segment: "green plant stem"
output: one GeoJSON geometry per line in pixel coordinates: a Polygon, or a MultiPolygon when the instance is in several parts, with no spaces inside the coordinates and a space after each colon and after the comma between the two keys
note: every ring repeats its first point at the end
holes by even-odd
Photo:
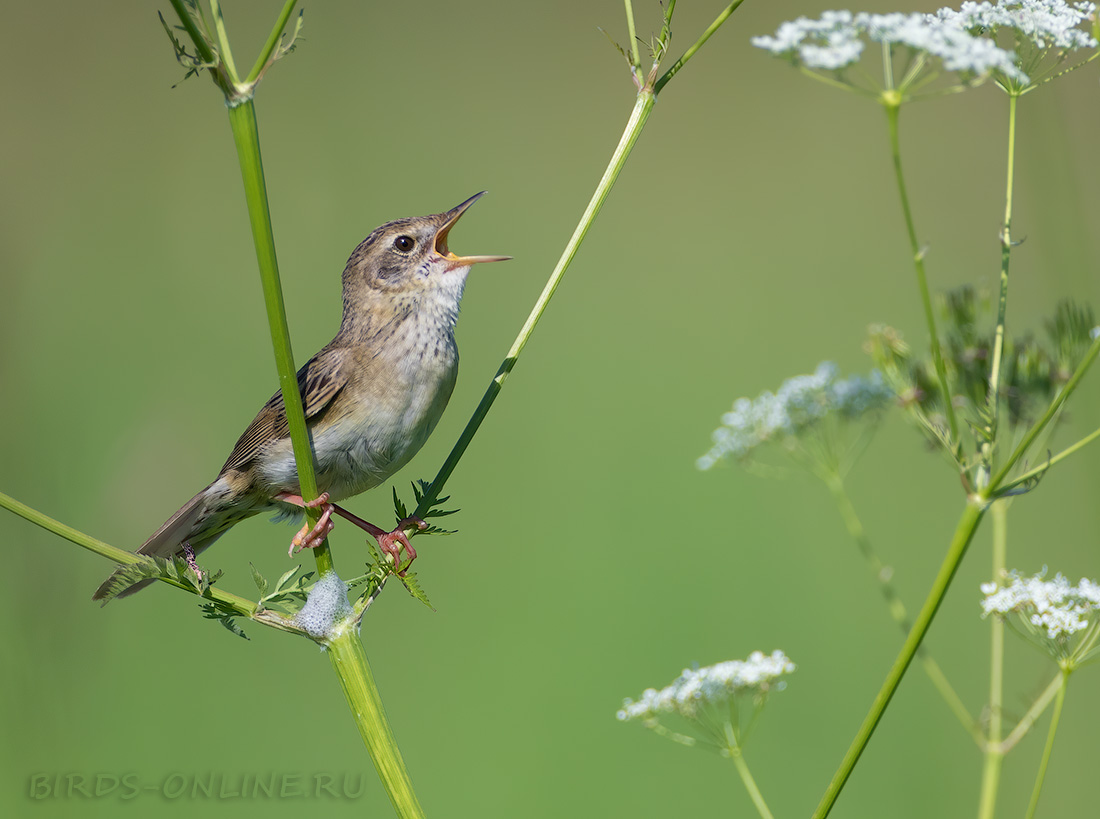
{"type": "MultiPolygon", "coordinates": [[[[184,4],[184,0],[169,0],[183,27],[195,46],[197,55],[205,63],[215,63],[216,56],[209,44],[204,33],[199,30],[184,4]]],[[[217,84],[221,87],[220,77],[216,69],[211,69],[211,74],[217,84]]]]}
{"type": "Polygon", "coordinates": [[[360,733],[397,814],[402,817],[423,817],[424,813],[413,790],[409,776],[388,721],[356,626],[349,619],[327,645],[327,652],[339,679],[360,733]]]}
{"type": "Polygon", "coordinates": [[[1100,352],[1100,335],[1098,335],[1089,348],[1076,370],[1039,419],[1027,432],[1017,447],[991,480],[985,492],[985,497],[992,497],[995,493],[1004,489],[1003,484],[1008,474],[1018,461],[1023,457],[1034,442],[1056,415],[1066,400],[1075,390],[1100,352]]]}
{"type": "MultiPolygon", "coordinates": [[[[984,762],[978,814],[979,819],[993,819],[1004,753],[1002,746],[1003,722],[1004,626],[1003,620],[994,616],[991,620],[991,645],[988,740],[984,750],[984,762]]],[[[999,581],[1002,577],[1006,566],[1007,522],[1007,501],[1002,500],[991,503],[992,553],[992,580],[999,581]]]]}
{"type": "Polygon", "coordinates": [[[736,2],[730,3],[716,18],[693,45],[657,80],[654,86],[654,93],[660,93],[664,86],[675,76],[740,5],[744,0],[736,0],[736,2]]]}
{"type": "Polygon", "coordinates": [[[643,81],[643,76],[641,70],[641,62],[636,29],[635,19],[632,4],[632,0],[624,0],[626,19],[627,17],[628,37],[630,44],[630,49],[632,72],[635,77],[635,81],[640,89],[643,81]]]}
{"type": "MultiPolygon", "coordinates": [[[[297,467],[301,497],[307,501],[317,498],[318,491],[313,454],[297,380],[279,273],[259,143],[258,129],[253,99],[249,99],[228,108],[230,123],[238,153],[267,312],[276,365],[297,467]]],[[[313,550],[319,576],[333,571],[332,557],[327,542],[313,550]]],[[[320,517],[320,509],[306,509],[308,519],[314,524],[320,517]]]]}
{"type": "MultiPolygon", "coordinates": [[[[839,510],[849,534],[855,542],[872,575],[877,581],[892,618],[905,633],[911,628],[907,609],[889,578],[889,571],[875,551],[847,492],[842,478],[836,471],[822,472],[820,476],[826,484],[839,510]]],[[[951,711],[979,746],[985,747],[986,739],[979,724],[975,721],[935,659],[922,644],[918,649],[917,655],[926,674],[951,711]]]]}
{"type": "Polygon", "coordinates": [[[984,514],[984,504],[970,500],[967,504],[960,518],[947,553],[928,595],[900,652],[889,672],[869,711],[813,815],[814,819],[824,819],[830,812],[860,758],[907,670],[938,610],[984,514]]]}
{"type": "Polygon", "coordinates": [[[1035,783],[1024,819],[1032,819],[1035,813],[1040,796],[1058,727],[1063,706],[1070,672],[1063,667],[1060,679],[1061,683],[1058,689],[1047,737],[1035,783]]]}
{"type": "Polygon", "coordinates": [[[285,0],[283,8],[266,42],[249,74],[245,80],[245,84],[251,85],[258,81],[276,48],[279,46],[284,30],[296,4],[297,0],[285,0]]]}
{"type": "Polygon", "coordinates": [[[1021,474],[1015,479],[1002,487],[1002,491],[1009,491],[1043,474],[1052,466],[1068,456],[1073,454],[1088,444],[1100,437],[1100,427],[1091,433],[1065,449],[1056,455],[1048,457],[1042,466],[1036,467],[1021,474]]]}
{"type": "Polygon", "coordinates": [[[1012,249],[1011,228],[1014,175],[1014,160],[1017,104],[1018,95],[1009,92],[1009,112],[1005,209],[1001,238],[1001,265],[997,319],[990,365],[990,374],[987,403],[989,421],[986,428],[986,442],[981,449],[986,480],[992,470],[994,444],[997,438],[1000,396],[1001,370],[1003,356],[1010,262],[1012,249]]]}
{"type": "Polygon", "coordinates": [[[761,792],[755,782],[739,747],[734,745],[729,748],[730,757],[753,803],[762,819],[773,819],[773,815],[769,809],[761,792]]]}
{"type": "MultiPolygon", "coordinates": [[[[914,223],[901,162],[899,127],[900,99],[891,98],[883,100],[888,122],[889,138],[898,191],[911,250],[914,267],[930,340],[930,348],[944,405],[944,410],[953,447],[958,446],[958,425],[938,333],[924,265],[924,251],[920,247],[914,223]]],[[[956,452],[952,451],[952,457],[957,457],[956,452]]]]}
{"type": "Polygon", "coordinates": [[[577,226],[569,240],[540,295],[480,402],[456,443],[414,512],[414,516],[423,517],[439,497],[444,486],[496,399],[578,250],[614,185],[652,111],[656,98],[652,91],[643,90],[639,94],[621,138],[577,226]]]}
{"type": "Polygon", "coordinates": [[[1007,754],[1027,733],[1041,714],[1055,697],[1062,684],[1061,672],[1048,685],[1041,695],[1035,701],[1024,716],[1017,724],[1011,733],[1001,742],[1000,746],[1002,753],[1007,754]]]}
{"type": "MultiPolygon", "coordinates": [[[[58,521],[4,493],[0,493],[0,506],[32,523],[77,545],[121,565],[131,565],[141,562],[143,558],[132,551],[124,550],[106,543],[58,521]]],[[[220,603],[237,611],[241,616],[251,618],[257,613],[257,607],[254,602],[211,586],[202,597],[220,603]]],[[[195,593],[191,587],[177,584],[164,577],[164,583],[195,593]]]]}

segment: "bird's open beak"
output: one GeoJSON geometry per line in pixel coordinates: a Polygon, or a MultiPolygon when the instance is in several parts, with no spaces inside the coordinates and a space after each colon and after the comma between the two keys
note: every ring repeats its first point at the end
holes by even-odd
{"type": "Polygon", "coordinates": [[[476,194],[446,213],[447,220],[438,231],[435,238],[435,251],[450,263],[449,267],[462,267],[480,263],[510,260],[513,257],[488,255],[478,256],[457,256],[448,249],[447,238],[450,231],[467,209],[486,192],[485,191],[476,194]]]}

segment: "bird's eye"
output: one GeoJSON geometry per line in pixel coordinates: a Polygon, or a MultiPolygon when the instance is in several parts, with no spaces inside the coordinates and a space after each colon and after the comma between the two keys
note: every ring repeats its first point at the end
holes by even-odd
{"type": "Polygon", "coordinates": [[[407,253],[415,247],[415,240],[409,236],[401,235],[396,238],[393,243],[393,247],[399,251],[407,253]]]}

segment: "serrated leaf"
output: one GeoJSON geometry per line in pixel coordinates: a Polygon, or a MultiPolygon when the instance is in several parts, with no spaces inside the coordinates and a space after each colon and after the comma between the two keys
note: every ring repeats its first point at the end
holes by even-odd
{"type": "Polygon", "coordinates": [[[284,591],[287,583],[301,568],[300,564],[282,575],[275,587],[276,593],[284,591]]]}
{"type": "Polygon", "coordinates": [[[249,563],[252,578],[258,589],[261,596],[266,593],[269,585],[267,579],[258,571],[252,562],[249,563]]]}
{"type": "Polygon", "coordinates": [[[435,611],[426,594],[420,586],[417,580],[415,573],[402,576],[398,574],[397,576],[411,596],[420,601],[433,611],[435,611]]]}
{"type": "Polygon", "coordinates": [[[395,514],[398,520],[401,520],[408,517],[408,512],[406,507],[399,497],[395,485],[392,490],[395,514]]]}
{"type": "Polygon", "coordinates": [[[246,634],[236,621],[237,612],[223,610],[217,603],[205,603],[200,606],[205,618],[218,620],[226,629],[244,639],[249,640],[246,634]]]}

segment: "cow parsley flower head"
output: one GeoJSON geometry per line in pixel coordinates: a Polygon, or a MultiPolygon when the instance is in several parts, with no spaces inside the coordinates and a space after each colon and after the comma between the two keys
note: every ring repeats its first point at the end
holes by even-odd
{"type": "Polygon", "coordinates": [[[731,410],[722,416],[722,425],[713,434],[713,447],[696,462],[699,469],[709,469],[725,457],[744,461],[759,447],[770,442],[780,442],[790,452],[812,438],[827,439],[830,445],[842,441],[846,428],[862,420],[876,420],[879,413],[893,402],[893,394],[876,370],[867,377],[857,376],[841,379],[836,364],[822,361],[813,374],[795,376],[784,382],[776,393],[765,392],[753,400],[742,398],[735,401],[731,410]]]}
{"type": "Polygon", "coordinates": [[[1007,574],[1006,583],[984,583],[980,588],[985,597],[981,604],[984,618],[992,614],[1004,620],[1049,653],[1055,660],[1079,663],[1090,654],[1100,633],[1100,586],[1086,578],[1074,586],[1060,573],[1048,582],[1041,573],[1031,577],[1021,577],[1017,571],[1007,574]]]}
{"type": "Polygon", "coordinates": [[[1041,49],[1051,48],[1060,50],[1095,49],[1098,44],[1091,34],[1081,28],[1081,24],[1089,20],[1095,14],[1096,6],[1091,2],[1066,3],[1062,0],[998,0],[996,4],[989,2],[963,2],[958,10],[943,8],[936,12],[933,18],[970,31],[995,34],[1000,30],[1011,29],[1018,38],[1029,40],[1034,47],[1041,49]]]}
{"type": "Polygon", "coordinates": [[[660,720],[675,714],[686,720],[702,733],[704,741],[720,750],[727,749],[731,738],[740,745],[749,726],[742,723],[746,709],[741,707],[746,701],[752,705],[748,723],[759,713],[771,692],[785,689],[785,682],[781,677],[794,671],[796,667],[781,650],[777,650],[768,655],[756,651],[745,661],[728,661],[701,668],[685,669],[677,679],[661,690],[647,689],[637,701],[626,699],[616,716],[621,721],[641,720],[647,727],[684,744],[696,745],[696,738],[670,731],[660,720]]]}
{"type": "Polygon", "coordinates": [[[864,49],[864,39],[881,44],[889,54],[898,49],[905,49],[915,54],[939,59],[945,69],[965,75],[967,79],[997,73],[1022,81],[1027,79],[1017,66],[1014,52],[999,48],[992,40],[971,33],[966,27],[948,19],[919,13],[872,14],[864,12],[833,11],[824,13],[818,21],[803,17],[782,24],[773,36],[752,37],[752,44],[810,69],[825,71],[841,71],[859,60],[864,49]]]}

